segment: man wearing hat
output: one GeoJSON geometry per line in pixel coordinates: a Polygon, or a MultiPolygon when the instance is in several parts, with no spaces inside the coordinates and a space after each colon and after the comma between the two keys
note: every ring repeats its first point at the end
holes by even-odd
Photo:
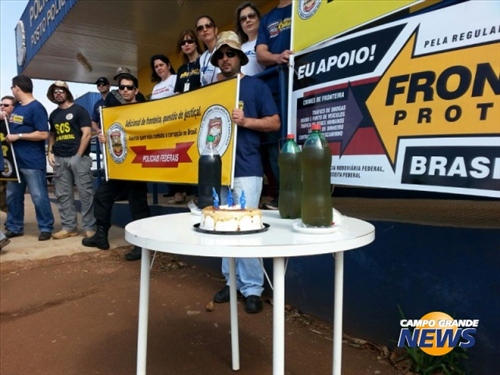
{"type": "Polygon", "coordinates": [[[46,176],[45,142],[49,135],[48,117],[46,109],[33,96],[33,84],[31,79],[23,74],[12,78],[12,94],[19,103],[14,109],[10,117],[9,125],[10,133],[6,136],[6,140],[13,145],[17,167],[19,172],[20,182],[10,180],[7,185],[7,219],[5,224],[6,230],[5,234],[7,238],[22,236],[24,232],[24,197],[27,186],[35,208],[38,227],[40,231],[38,241],[50,240],[53,228],[54,220],[48,194],[46,176]]]}
{"type": "Polygon", "coordinates": [[[91,118],[92,130],[97,134],[100,130],[100,108],[105,106],[105,99],[110,90],[110,83],[106,77],[99,77],[95,83],[97,87],[97,89],[101,95],[101,99],[98,100],[94,105],[92,114],[91,118]]]}
{"type": "MultiPolygon", "coordinates": [[[[232,110],[232,119],[238,127],[237,136],[233,196],[235,201],[239,201],[242,194],[244,192],[248,207],[258,207],[263,183],[263,168],[259,149],[260,145],[261,133],[279,130],[280,124],[280,118],[270,90],[266,84],[257,78],[241,74],[240,67],[248,63],[248,58],[242,50],[238,37],[233,31],[225,31],[220,34],[210,62],[219,68],[221,72],[219,79],[231,79],[240,74],[239,107],[232,110]]],[[[263,290],[264,274],[259,259],[255,258],[236,259],[237,289],[246,298],[245,309],[246,313],[256,313],[262,311],[262,302],[260,298],[263,290]]],[[[219,303],[229,302],[229,286],[227,285],[214,295],[214,302],[219,303]]],[[[229,261],[225,257],[222,262],[222,272],[229,283],[229,261]]],[[[229,188],[221,187],[221,203],[225,205],[229,188]]]]}
{"type": "MultiPolygon", "coordinates": [[[[121,95],[119,90],[111,90],[109,94],[105,97],[105,107],[118,106],[116,105],[126,104],[126,100],[121,95]]],[[[130,77],[131,73],[130,68],[122,67],[118,67],[114,77],[113,77],[115,81],[120,82],[120,76],[124,74],[130,77]]],[[[138,91],[135,97],[136,102],[145,102],[146,100],[143,94],[138,91]]]]}
{"type": "Polygon", "coordinates": [[[93,207],[93,180],[91,171],[92,159],[89,155],[90,151],[91,127],[91,119],[86,109],[74,102],[73,96],[66,82],[57,81],[49,87],[47,94],[48,99],[59,106],[49,115],[49,122],[51,126],[48,145],[48,161],[54,170],[53,183],[62,225],[62,229],[51,236],[55,239],[62,239],[78,235],[77,211],[75,206],[73,184],[77,187],[81,204],[83,237],[90,237],[94,235],[95,221],[93,207]]]}

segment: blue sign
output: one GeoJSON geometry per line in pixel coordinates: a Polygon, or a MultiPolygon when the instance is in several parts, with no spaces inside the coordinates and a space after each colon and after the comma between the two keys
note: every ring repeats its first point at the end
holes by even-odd
{"type": "Polygon", "coordinates": [[[20,74],[24,69],[28,65],[44,44],[53,33],[70,10],[78,0],[30,0],[21,18],[16,27],[16,41],[17,53],[18,73],[20,74]]]}

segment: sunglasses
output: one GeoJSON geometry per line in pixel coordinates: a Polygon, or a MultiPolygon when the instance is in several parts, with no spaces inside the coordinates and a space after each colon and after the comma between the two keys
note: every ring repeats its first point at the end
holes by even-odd
{"type": "Polygon", "coordinates": [[[12,105],[8,104],[1,103],[0,106],[3,107],[9,107],[12,105]]]}
{"type": "Polygon", "coordinates": [[[123,90],[122,91],[126,89],[130,91],[134,90],[135,88],[135,86],[133,85],[119,85],[119,90],[123,90]]]}
{"type": "Polygon", "coordinates": [[[65,92],[65,90],[63,89],[54,89],[53,92],[55,94],[60,94],[65,92]]]}
{"type": "Polygon", "coordinates": [[[214,24],[212,23],[208,23],[204,25],[200,25],[196,27],[196,30],[199,32],[203,31],[205,29],[209,29],[214,28],[214,24]]]}
{"type": "Polygon", "coordinates": [[[217,51],[215,55],[216,59],[218,59],[219,60],[224,58],[224,55],[228,57],[228,58],[232,58],[236,56],[237,54],[237,52],[233,50],[230,49],[224,52],[222,51],[217,51]]]}
{"type": "Polygon", "coordinates": [[[257,16],[258,15],[254,12],[252,12],[245,16],[240,16],[239,21],[242,23],[246,22],[247,19],[252,20],[254,20],[257,16]]]}
{"type": "Polygon", "coordinates": [[[186,39],[188,40],[184,40],[179,43],[180,46],[183,46],[189,44],[194,44],[195,42],[195,41],[191,39],[186,39]]]}
{"type": "Polygon", "coordinates": [[[98,82],[97,87],[107,86],[107,84],[103,83],[99,83],[98,82]]]}

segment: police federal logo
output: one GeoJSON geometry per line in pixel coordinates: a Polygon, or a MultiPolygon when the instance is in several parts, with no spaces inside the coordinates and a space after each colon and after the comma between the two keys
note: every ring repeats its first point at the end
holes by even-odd
{"type": "Polygon", "coordinates": [[[120,123],[114,123],[107,132],[107,142],[110,156],[115,163],[120,164],[124,161],[127,155],[126,139],[126,135],[124,130],[120,123]]]}
{"type": "Polygon", "coordinates": [[[299,2],[298,11],[299,17],[304,20],[306,20],[310,18],[314,15],[321,4],[321,0],[300,0],[299,2]]]}
{"type": "Polygon", "coordinates": [[[225,153],[230,143],[232,130],[231,125],[232,122],[230,113],[222,105],[211,105],[204,113],[201,121],[200,130],[198,136],[198,153],[201,155],[206,146],[206,140],[208,135],[211,135],[215,138],[213,143],[219,154],[221,156],[225,153]]]}
{"type": "Polygon", "coordinates": [[[72,120],[74,116],[73,115],[72,113],[68,113],[66,116],[66,120],[70,121],[71,120],[72,120]]]}

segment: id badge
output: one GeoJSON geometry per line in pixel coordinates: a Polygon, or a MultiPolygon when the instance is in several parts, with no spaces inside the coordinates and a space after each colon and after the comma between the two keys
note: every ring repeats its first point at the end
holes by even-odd
{"type": "Polygon", "coordinates": [[[188,92],[189,90],[190,84],[191,83],[187,82],[184,84],[184,88],[183,92],[188,92]]]}

